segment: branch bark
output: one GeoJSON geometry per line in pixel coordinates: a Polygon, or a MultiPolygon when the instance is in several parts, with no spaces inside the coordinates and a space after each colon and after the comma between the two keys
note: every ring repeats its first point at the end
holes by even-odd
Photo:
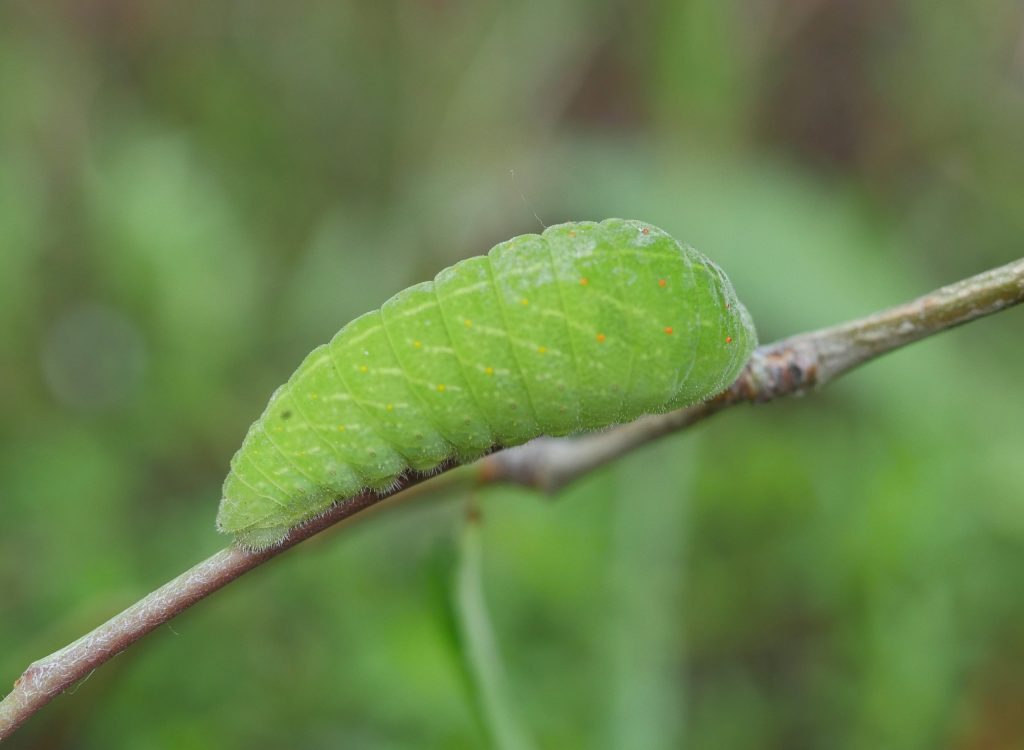
{"type": "MultiPolygon", "coordinates": [[[[475,474],[462,475],[480,484],[515,483],[552,493],[585,474],[650,441],[688,427],[738,403],[761,403],[810,391],[883,354],[923,338],[1024,302],[1024,258],[937,290],[916,300],[858,320],[795,336],[758,348],[740,377],[729,389],[710,401],[667,414],[653,415],[600,433],[576,439],[539,438],[526,445],[488,455],[477,464],[475,474]]],[[[426,477],[408,476],[388,495],[364,494],[341,503],[317,519],[293,531],[281,546],[256,553],[229,547],[208,558],[61,650],[31,664],[0,704],[0,741],[6,738],[48,702],[139,639],[194,604],[249,571],[329,527],[374,506],[382,500],[425,481],[426,477]]]]}

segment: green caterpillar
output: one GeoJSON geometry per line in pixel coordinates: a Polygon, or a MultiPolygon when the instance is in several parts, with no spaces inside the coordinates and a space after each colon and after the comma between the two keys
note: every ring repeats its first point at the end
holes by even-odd
{"type": "Polygon", "coordinates": [[[430,472],[447,460],[470,461],[496,446],[516,446],[542,434],[561,436],[633,420],[641,415],[680,408],[714,395],[733,383],[756,345],[756,330],[727,277],[712,261],[655,227],[633,220],[609,219],[602,222],[568,222],[502,242],[483,256],[470,258],[441,271],[434,280],[414,285],[344,327],[329,343],[312,350],[286,384],[278,388],[231,461],[217,520],[218,530],[233,534],[239,546],[256,549],[278,545],[292,528],[319,515],[335,503],[367,490],[386,491],[407,471],[430,472]]]}

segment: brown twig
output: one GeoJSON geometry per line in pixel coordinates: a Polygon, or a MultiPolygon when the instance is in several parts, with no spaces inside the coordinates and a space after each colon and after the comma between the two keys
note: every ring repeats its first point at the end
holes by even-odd
{"type": "MultiPolygon", "coordinates": [[[[800,335],[758,348],[736,383],[713,400],[672,413],[655,415],[597,434],[577,439],[541,438],[523,446],[489,455],[478,464],[475,481],[482,483],[516,483],[551,492],[623,454],[668,433],[679,431],[739,402],[760,403],[809,391],[880,355],[936,333],[1024,302],[1024,258],[1012,263],[940,289],[914,301],[859,320],[800,335]]],[[[364,494],[338,505],[324,515],[291,533],[282,546],[255,553],[230,547],[213,555],[66,647],[30,665],[0,704],[0,741],[6,738],[44,705],[149,632],[228,583],[315,534],[374,505],[387,496],[364,494]]],[[[408,477],[390,495],[423,482],[423,477],[408,477]]]]}

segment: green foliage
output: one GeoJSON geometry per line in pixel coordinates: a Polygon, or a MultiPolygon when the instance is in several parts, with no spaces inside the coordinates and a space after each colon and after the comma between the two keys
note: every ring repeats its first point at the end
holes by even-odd
{"type": "Polygon", "coordinates": [[[472,697],[492,745],[498,750],[529,750],[535,746],[518,719],[514,703],[507,686],[506,669],[503,663],[486,601],[483,571],[483,549],[478,511],[474,508],[470,510],[460,535],[458,561],[452,572],[449,619],[455,623],[456,647],[463,661],[472,697]]]}
{"type": "MultiPolygon", "coordinates": [[[[14,2],[0,6],[0,677],[9,685],[30,660],[61,646],[222,544],[211,517],[230,458],[259,407],[305,353],[381,299],[503,239],[571,218],[640,215],[722,262],[767,340],[869,312],[1020,255],[1024,160],[1018,3],[748,3],[708,0],[586,3],[170,4],[14,2]]],[[[588,477],[549,504],[513,488],[483,493],[484,583],[520,721],[543,748],[609,747],[619,740],[704,748],[1020,746],[1024,605],[1017,594],[1024,555],[1020,310],[930,339],[870,365],[814,397],[729,413],[672,442],[588,477]],[[651,629],[645,645],[619,641],[630,620],[651,629]],[[672,703],[640,701],[650,688],[672,703]]],[[[81,747],[256,747],[476,748],[486,744],[431,590],[430,561],[451,542],[460,507],[417,502],[312,542],[214,597],[116,659],[30,722],[11,747],[75,743],[81,747]]]]}

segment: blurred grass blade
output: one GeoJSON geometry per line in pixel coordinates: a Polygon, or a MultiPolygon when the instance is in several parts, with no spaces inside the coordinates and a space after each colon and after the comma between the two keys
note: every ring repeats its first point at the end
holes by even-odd
{"type": "Polygon", "coordinates": [[[501,658],[484,597],[482,573],[482,553],[481,520],[473,508],[467,515],[459,541],[459,555],[454,574],[453,602],[460,644],[460,651],[482,721],[491,738],[493,747],[503,750],[532,750],[535,746],[520,725],[511,699],[501,658]]]}
{"type": "Polygon", "coordinates": [[[692,435],[669,439],[625,459],[616,470],[620,495],[611,519],[611,546],[609,558],[609,591],[606,649],[610,690],[606,747],[613,748],[674,749],[682,748],[685,720],[686,689],[683,677],[682,583],[685,573],[685,549],[689,490],[696,461],[692,435]],[[660,482],[648,482],[651,476],[659,476],[660,482]]]}

